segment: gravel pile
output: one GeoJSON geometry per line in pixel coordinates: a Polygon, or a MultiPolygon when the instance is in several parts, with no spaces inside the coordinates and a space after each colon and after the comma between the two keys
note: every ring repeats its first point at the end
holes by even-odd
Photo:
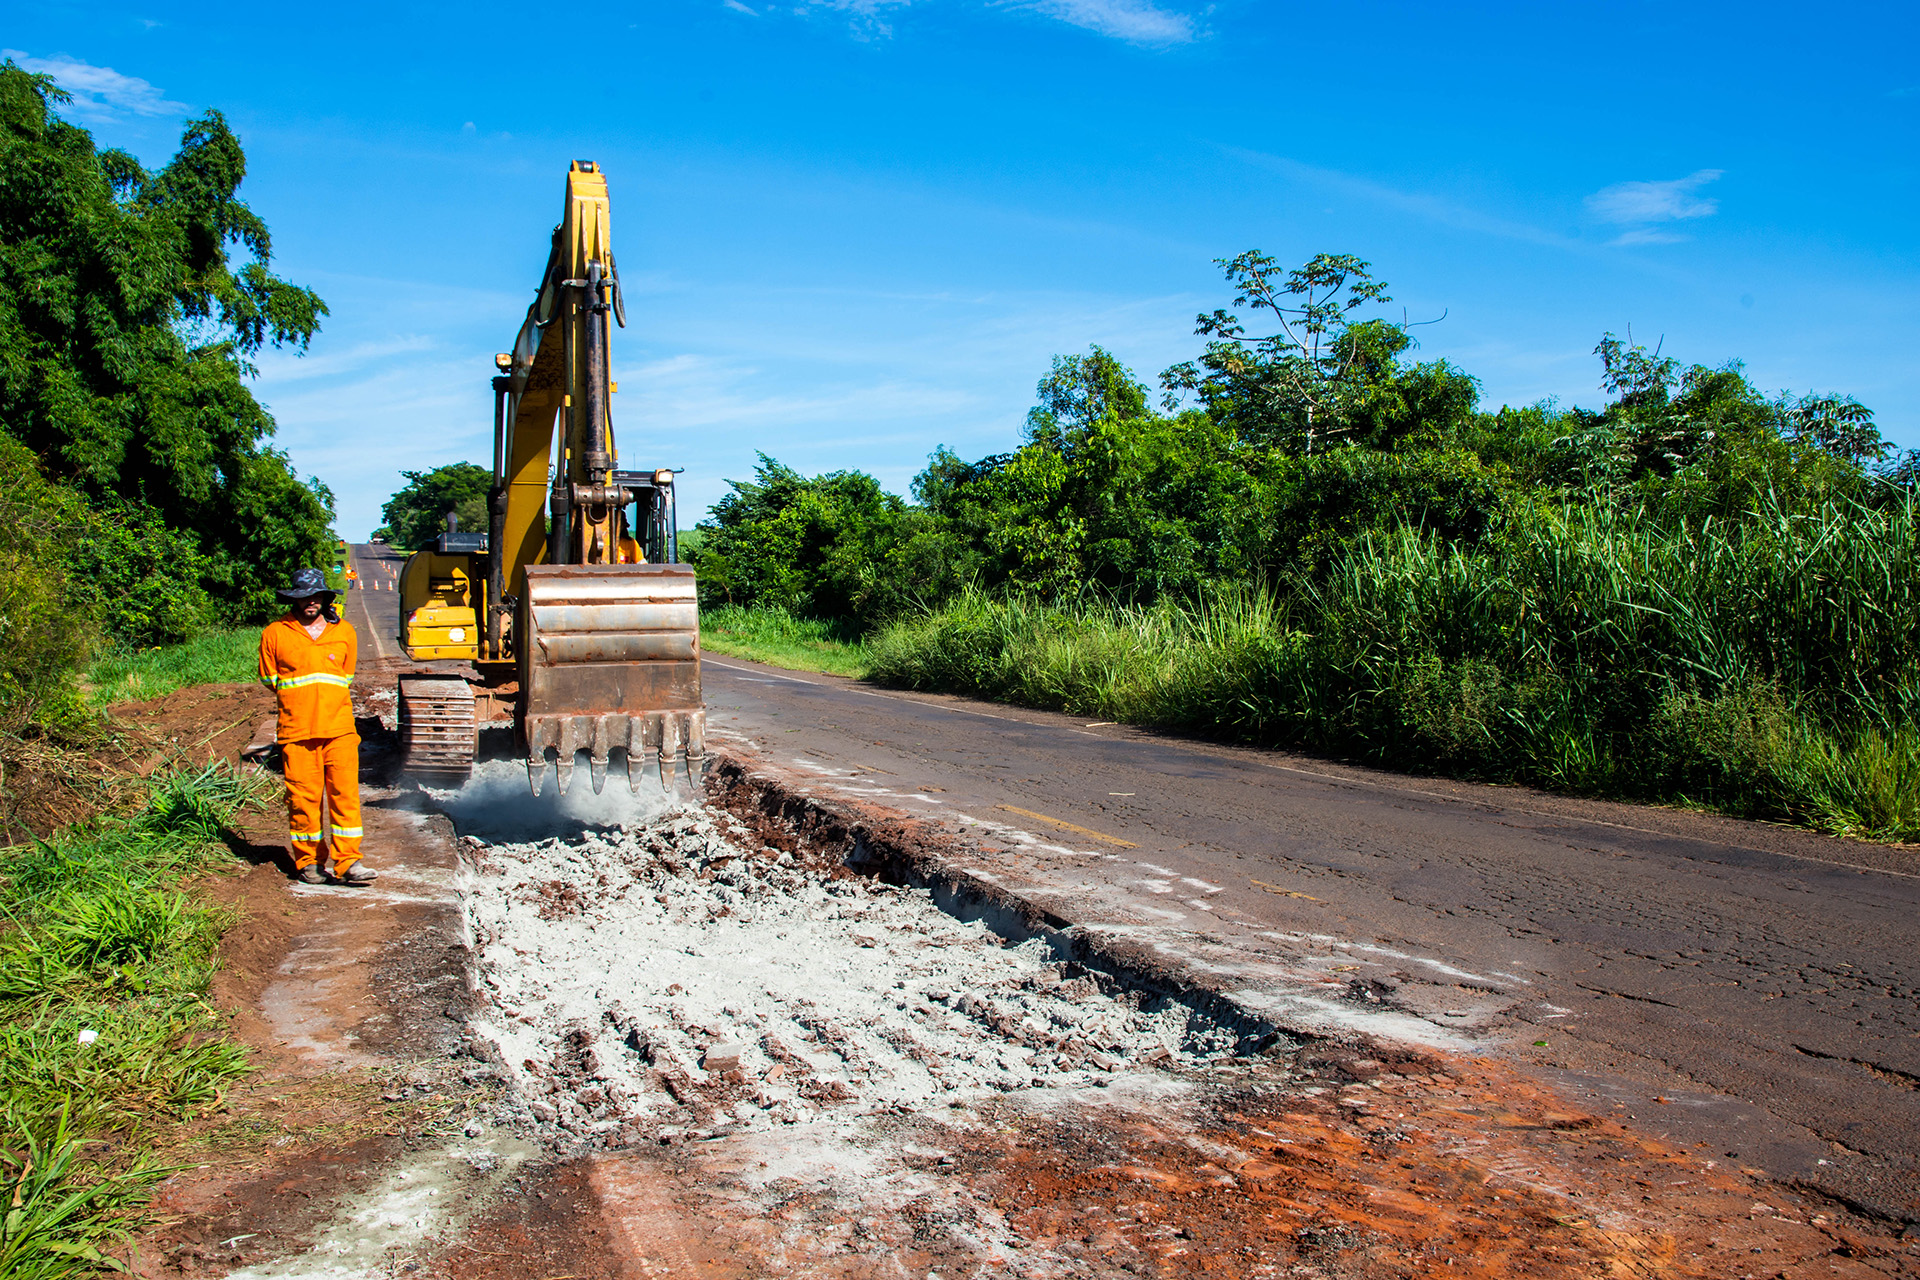
{"type": "MultiPolygon", "coordinates": [[[[776,1128],[839,1113],[903,1112],[1016,1090],[1097,1085],[1128,1069],[1171,1066],[1232,1052],[1234,1037],[1178,1003],[1148,998],[1053,958],[1041,940],[1010,947],[981,924],[958,921],[935,906],[928,894],[805,864],[756,842],[727,814],[660,802],[650,811],[575,823],[566,837],[514,841],[484,805],[451,805],[470,861],[465,896],[480,982],[495,1006],[476,1026],[512,1072],[529,1120],[578,1140],[616,1146],[776,1128]]],[[[512,809],[515,822],[538,826],[521,791],[512,809]]]]}

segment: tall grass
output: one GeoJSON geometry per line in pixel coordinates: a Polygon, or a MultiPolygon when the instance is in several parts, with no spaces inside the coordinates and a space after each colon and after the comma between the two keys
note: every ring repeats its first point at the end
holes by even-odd
{"type": "Polygon", "coordinates": [[[1663,525],[1640,510],[1574,506],[1545,509],[1471,549],[1410,527],[1361,537],[1323,578],[1277,593],[1240,585],[1217,586],[1194,601],[1139,607],[1089,600],[1058,605],[973,593],[884,629],[869,645],[871,676],[897,685],[950,690],[1108,718],[1317,750],[1391,765],[1587,792],[1694,801],[1855,835],[1920,839],[1920,562],[1913,497],[1882,508],[1837,502],[1800,516],[1766,503],[1740,521],[1663,525]]]}
{"type": "Polygon", "coordinates": [[[222,838],[239,808],[262,798],[263,781],[217,764],[160,778],[137,814],[99,817],[6,853],[0,863],[0,1159],[13,1198],[0,1229],[0,1275],[51,1277],[86,1274],[103,1267],[101,1250],[118,1240],[155,1179],[165,1174],[138,1161],[103,1163],[82,1151],[83,1140],[106,1129],[132,1136],[159,1119],[178,1117],[217,1100],[224,1085],[248,1069],[244,1052],[224,1035],[224,1022],[204,999],[227,912],[195,902],[182,888],[183,876],[231,860],[222,838]]]}
{"type": "Polygon", "coordinates": [[[701,645],[710,651],[792,669],[851,676],[860,675],[866,664],[865,646],[831,623],[795,617],[785,608],[753,608],[727,604],[701,611],[701,645]]]}
{"type": "Polygon", "coordinates": [[[260,629],[254,628],[206,631],[183,643],[151,649],[110,653],[91,664],[85,674],[88,701],[96,706],[161,697],[180,688],[198,684],[248,682],[256,678],[260,629]]]}
{"type": "Polygon", "coordinates": [[[135,1212],[143,1205],[153,1185],[172,1171],[140,1161],[107,1175],[85,1165],[82,1144],[63,1121],[47,1136],[11,1125],[0,1133],[0,1184],[9,1189],[8,1203],[0,1220],[0,1275],[13,1280],[59,1280],[126,1268],[104,1251],[128,1238],[135,1212]]]}

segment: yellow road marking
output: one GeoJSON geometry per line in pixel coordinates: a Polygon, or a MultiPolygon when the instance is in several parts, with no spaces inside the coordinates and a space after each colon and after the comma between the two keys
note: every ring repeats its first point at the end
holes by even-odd
{"type": "Polygon", "coordinates": [[[1135,843],[1101,833],[1072,823],[1018,807],[1002,804],[998,804],[996,808],[1042,822],[1058,828],[1119,847],[1131,849],[1138,847],[1135,843]]]}
{"type": "Polygon", "coordinates": [[[1250,883],[1268,892],[1285,896],[1318,902],[1322,900],[1300,892],[1288,889],[1253,878],[1250,883]]]}

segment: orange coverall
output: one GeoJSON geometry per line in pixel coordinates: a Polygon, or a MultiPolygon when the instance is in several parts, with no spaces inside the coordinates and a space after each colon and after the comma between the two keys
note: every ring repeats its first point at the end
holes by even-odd
{"type": "Polygon", "coordinates": [[[357,661],[357,635],[349,622],[329,623],[316,641],[298,621],[284,617],[263,629],[259,657],[259,678],[278,698],[278,729],[289,808],[289,837],[297,870],[316,864],[324,847],[331,851],[333,875],[340,876],[360,858],[361,820],[357,781],[359,739],[355,730],[350,688],[357,661]],[[331,817],[323,827],[322,792],[331,817]]]}

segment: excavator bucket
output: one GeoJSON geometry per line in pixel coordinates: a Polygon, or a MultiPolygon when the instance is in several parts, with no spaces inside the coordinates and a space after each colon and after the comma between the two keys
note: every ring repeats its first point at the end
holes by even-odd
{"type": "Polygon", "coordinates": [[[697,789],[704,764],[705,717],[700,686],[698,612],[693,569],[681,564],[637,565],[529,565],[520,615],[524,724],[530,785],[539,795],[550,749],[556,754],[559,792],[568,790],[577,751],[588,750],[594,791],[601,792],[614,751],[621,751],[631,789],[648,773],[670,790],[678,776],[697,789]]]}

